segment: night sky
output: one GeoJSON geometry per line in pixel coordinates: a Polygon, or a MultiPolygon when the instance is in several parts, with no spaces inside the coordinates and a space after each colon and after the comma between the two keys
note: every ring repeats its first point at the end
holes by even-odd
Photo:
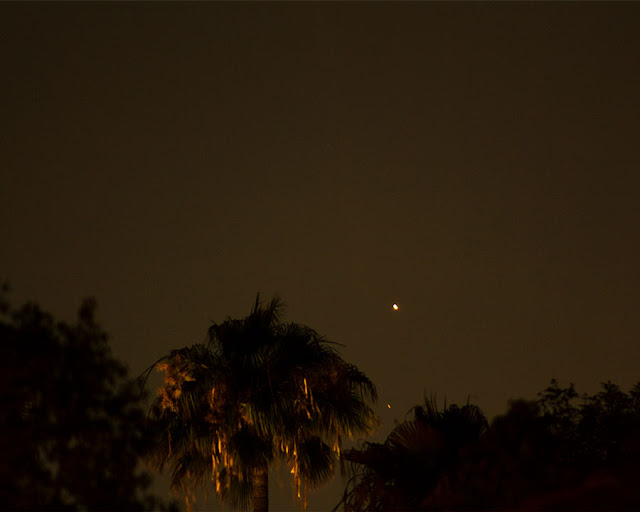
{"type": "MultiPolygon", "coordinates": [[[[32,298],[61,318],[71,319],[84,295],[98,298],[100,322],[111,335],[113,349],[137,375],[169,350],[204,341],[209,322],[247,315],[257,292],[281,295],[289,305],[287,319],[313,326],[329,339],[343,343],[342,356],[362,368],[378,387],[383,425],[375,439],[382,439],[426,393],[459,403],[470,397],[490,418],[505,411],[509,397],[533,398],[554,377],[590,393],[609,378],[626,389],[638,380],[640,325],[640,3],[114,3],[0,4],[0,273],[11,282],[13,304],[32,298]]],[[[341,481],[311,499],[310,510],[334,506],[341,481]]],[[[293,509],[287,489],[280,498],[272,486],[273,510],[293,509]]]]}

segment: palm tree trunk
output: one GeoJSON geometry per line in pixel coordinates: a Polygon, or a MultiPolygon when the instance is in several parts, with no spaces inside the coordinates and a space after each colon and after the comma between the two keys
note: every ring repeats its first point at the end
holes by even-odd
{"type": "Polygon", "coordinates": [[[254,512],[268,512],[268,468],[261,468],[254,471],[253,484],[253,493],[252,497],[254,512]]]}

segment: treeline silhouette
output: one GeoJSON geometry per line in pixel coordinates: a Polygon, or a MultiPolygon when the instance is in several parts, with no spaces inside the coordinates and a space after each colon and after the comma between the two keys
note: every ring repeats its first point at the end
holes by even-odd
{"type": "Polygon", "coordinates": [[[365,443],[359,448],[346,451],[343,456],[348,463],[349,479],[342,499],[335,509],[350,512],[370,511],[449,510],[609,511],[640,510],[638,467],[640,460],[640,382],[627,393],[611,382],[603,383],[599,392],[579,396],[573,384],[563,388],[553,379],[550,386],[540,393],[537,400],[513,400],[505,414],[498,417],[489,425],[482,411],[471,403],[460,407],[454,404],[438,409],[435,400],[429,399],[409,412],[410,417],[395,427],[384,443],[365,443]]]}
{"type": "Polygon", "coordinates": [[[193,502],[197,487],[214,490],[223,503],[268,511],[268,470],[284,460],[291,469],[292,486],[302,508],[307,507],[306,490],[332,478],[336,462],[345,465],[348,478],[342,499],[333,510],[346,512],[455,511],[640,511],[640,382],[626,392],[611,382],[605,382],[597,393],[579,395],[573,384],[563,387],[555,380],[533,400],[512,400],[506,413],[489,422],[478,405],[437,404],[431,397],[412,409],[382,443],[368,442],[343,452],[341,438],[371,431],[379,422],[370,406],[376,399],[375,385],[357,367],[341,359],[336,345],[305,325],[282,321],[283,303],[276,297],[264,305],[258,297],[249,315],[210,326],[207,343],[175,350],[149,367],[165,373],[165,381],[148,413],[138,381],[129,377],[126,367],[111,354],[106,333],[95,321],[95,300],[84,300],[74,323],[61,322],[32,302],[15,309],[9,305],[6,285],[0,285],[0,338],[3,348],[0,376],[0,510],[89,510],[94,511],[177,510],[176,502],[165,502],[149,493],[151,478],[141,465],[143,461],[171,469],[173,487],[193,502]]]}

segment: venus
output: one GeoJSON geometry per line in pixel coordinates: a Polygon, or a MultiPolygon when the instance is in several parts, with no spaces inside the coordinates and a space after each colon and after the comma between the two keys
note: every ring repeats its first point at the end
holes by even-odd
{"type": "Polygon", "coordinates": [[[392,307],[396,312],[399,308],[399,307],[395,302],[392,306],[392,307]]]}

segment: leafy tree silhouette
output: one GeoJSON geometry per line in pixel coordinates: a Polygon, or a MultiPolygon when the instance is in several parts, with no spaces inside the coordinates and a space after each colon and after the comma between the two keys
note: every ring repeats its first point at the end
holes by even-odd
{"type": "Polygon", "coordinates": [[[138,462],[146,450],[145,419],[143,400],[135,380],[128,379],[126,367],[111,355],[106,334],[94,320],[96,302],[90,298],[82,302],[75,325],[57,321],[34,303],[28,303],[18,309],[12,309],[7,298],[8,285],[3,284],[0,294],[0,338],[4,354],[0,361],[1,452],[0,473],[0,510],[157,510],[167,506],[146,491],[151,481],[149,474],[138,468],[138,462]]]}

